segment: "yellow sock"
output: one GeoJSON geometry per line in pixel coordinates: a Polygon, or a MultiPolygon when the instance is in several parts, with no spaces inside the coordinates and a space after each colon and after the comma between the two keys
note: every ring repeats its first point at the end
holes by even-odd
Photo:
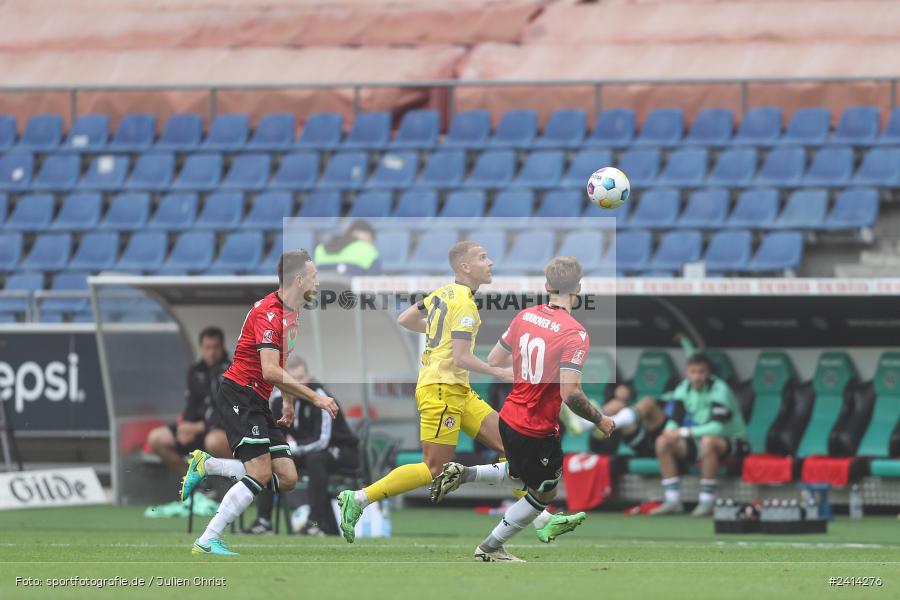
{"type": "MultiPolygon", "coordinates": [[[[512,493],[519,499],[523,498],[527,492],[523,490],[516,488],[511,488],[512,493]]],[[[497,462],[507,462],[506,457],[500,457],[497,462]]]]}
{"type": "Polygon", "coordinates": [[[401,494],[432,483],[432,476],[430,470],[425,463],[417,463],[404,465],[396,468],[380,480],[363,489],[367,496],[372,502],[401,494]]]}

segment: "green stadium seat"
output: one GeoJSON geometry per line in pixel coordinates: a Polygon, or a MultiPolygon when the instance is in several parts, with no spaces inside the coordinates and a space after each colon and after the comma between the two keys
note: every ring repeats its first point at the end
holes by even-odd
{"type": "Polygon", "coordinates": [[[870,472],[872,476],[894,478],[900,478],[900,460],[894,459],[873,459],[870,465],[870,472]]]}
{"type": "Polygon", "coordinates": [[[748,441],[753,453],[762,453],[766,451],[766,437],[776,418],[789,391],[789,383],[795,378],[795,371],[789,356],[783,352],[764,352],[759,355],[752,378],[752,385],[755,395],[751,416],[747,423],[748,441]]]}
{"type": "Polygon", "coordinates": [[[421,463],[423,460],[421,451],[402,451],[397,453],[396,466],[404,466],[402,465],[421,463]]]}
{"type": "Polygon", "coordinates": [[[465,433],[460,430],[457,446],[457,453],[470,453],[475,451],[475,445],[474,439],[465,433]]]}
{"type": "Polygon", "coordinates": [[[584,393],[594,401],[602,404],[607,397],[607,387],[609,383],[619,381],[614,357],[610,353],[603,351],[592,351],[589,355],[583,370],[582,385],[584,393]]]}
{"type": "Polygon", "coordinates": [[[734,368],[730,358],[727,353],[722,350],[716,349],[703,349],[701,352],[713,362],[715,369],[715,374],[722,379],[730,383],[736,376],[734,368]]]}
{"type": "Polygon", "coordinates": [[[677,381],[678,373],[668,353],[664,351],[648,351],[643,352],[639,358],[633,381],[635,392],[634,400],[638,401],[646,396],[658,397],[664,392],[672,388],[677,381]]]}
{"type": "Polygon", "coordinates": [[[829,436],[844,402],[844,393],[847,385],[856,378],[856,370],[849,355],[842,352],[829,352],[821,354],[813,379],[813,386],[815,393],[815,401],[812,413],[798,449],[797,456],[801,458],[812,455],[828,455],[828,444],[829,436]]]}
{"type": "Polygon", "coordinates": [[[891,435],[900,420],[900,353],[884,353],[879,360],[873,380],[876,395],[875,402],[870,422],[861,441],[856,453],[860,456],[883,457],[889,456],[890,441],[891,435]]]}

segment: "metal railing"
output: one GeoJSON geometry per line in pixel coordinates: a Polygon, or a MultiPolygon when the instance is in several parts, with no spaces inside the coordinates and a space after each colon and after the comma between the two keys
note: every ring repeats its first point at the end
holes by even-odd
{"type": "Polygon", "coordinates": [[[79,94],[102,92],[168,92],[175,91],[204,92],[208,94],[207,104],[210,117],[216,117],[220,93],[229,91],[330,90],[348,89],[352,92],[354,114],[360,111],[363,91],[379,89],[413,89],[444,90],[447,94],[449,115],[454,115],[456,103],[456,90],[463,88],[504,88],[521,87],[560,88],[585,87],[593,90],[593,109],[595,114],[604,108],[603,101],[604,90],[608,88],[637,85],[673,86],[698,85],[734,86],[739,88],[741,112],[745,113],[749,107],[751,87],[757,85],[788,85],[817,83],[838,84],[865,83],[886,84],[889,89],[889,108],[897,107],[897,84],[900,77],[874,77],[859,76],[851,77],[755,78],[640,79],[593,80],[589,79],[557,80],[430,80],[407,82],[387,81],[257,84],[210,83],[184,84],[108,85],[0,86],[0,94],[31,93],[58,93],[67,95],[71,119],[79,115],[79,94]]]}

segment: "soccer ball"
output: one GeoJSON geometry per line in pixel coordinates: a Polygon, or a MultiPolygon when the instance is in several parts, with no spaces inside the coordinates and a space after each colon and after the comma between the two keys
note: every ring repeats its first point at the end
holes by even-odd
{"type": "Polygon", "coordinates": [[[611,167],[604,167],[594,172],[589,179],[587,186],[587,192],[591,202],[604,209],[616,209],[626,202],[630,195],[630,184],[625,174],[618,169],[611,167]]]}

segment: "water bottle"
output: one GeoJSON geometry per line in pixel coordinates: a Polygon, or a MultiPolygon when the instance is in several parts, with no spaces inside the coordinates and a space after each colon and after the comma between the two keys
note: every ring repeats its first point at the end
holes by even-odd
{"type": "Polygon", "coordinates": [[[817,502],[814,494],[809,494],[806,501],[806,508],[805,519],[819,519],[819,511],[817,502]]]}
{"type": "Polygon", "coordinates": [[[392,537],[392,528],[390,510],[390,500],[384,500],[381,507],[382,509],[382,531],[383,537],[392,537]]]}
{"type": "Polygon", "coordinates": [[[849,516],[853,519],[859,519],[863,517],[863,503],[861,491],[859,484],[853,484],[850,489],[849,502],[849,516]]]}
{"type": "Polygon", "coordinates": [[[792,499],[789,503],[788,516],[788,520],[793,521],[798,521],[801,519],[801,515],[799,503],[796,499],[792,499]]]}

